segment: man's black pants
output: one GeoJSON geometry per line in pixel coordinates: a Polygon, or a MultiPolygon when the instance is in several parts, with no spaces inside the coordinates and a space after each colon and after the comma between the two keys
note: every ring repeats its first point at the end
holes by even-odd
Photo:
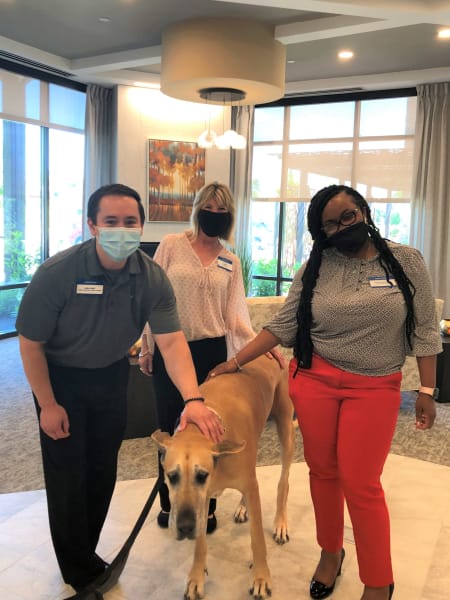
{"type": "Polygon", "coordinates": [[[118,452],[125,432],[128,373],[129,368],[128,359],[124,358],[110,366],[100,369],[86,369],[62,367],[49,364],[50,378],[56,401],[67,410],[70,426],[70,437],[54,441],[40,429],[40,435],[51,535],[57,559],[65,582],[77,587],[84,586],[104,570],[105,565],[95,551],[107,513],[116,481],[118,452]]]}

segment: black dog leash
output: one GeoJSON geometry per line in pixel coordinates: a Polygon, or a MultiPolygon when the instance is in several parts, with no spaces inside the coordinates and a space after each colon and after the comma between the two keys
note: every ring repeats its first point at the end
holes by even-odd
{"type": "Polygon", "coordinates": [[[127,561],[130,550],[145,521],[157,495],[160,486],[164,478],[160,475],[156,481],[144,506],[129,536],[115,558],[102,574],[82,590],[76,594],[65,599],[68,600],[103,600],[103,594],[107,592],[116,585],[127,561]]]}

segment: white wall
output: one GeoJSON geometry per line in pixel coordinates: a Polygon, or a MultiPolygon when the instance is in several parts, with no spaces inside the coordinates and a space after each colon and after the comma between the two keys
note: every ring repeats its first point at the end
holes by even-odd
{"type": "MultiPolygon", "coordinates": [[[[204,103],[193,103],[180,101],[163,95],[160,91],[119,85],[117,92],[117,163],[116,167],[117,181],[130,186],[138,191],[145,205],[147,197],[147,167],[146,163],[148,139],[157,139],[181,141],[196,141],[199,135],[208,126],[208,113],[211,113],[211,127],[219,134],[229,127],[229,108],[225,112],[225,117],[221,107],[213,106],[206,107],[204,103]]],[[[230,152],[225,150],[209,149],[206,152],[206,166],[205,183],[216,180],[229,184],[230,152]]],[[[143,241],[160,241],[167,233],[182,231],[188,227],[186,223],[147,223],[144,228],[143,241]]]]}

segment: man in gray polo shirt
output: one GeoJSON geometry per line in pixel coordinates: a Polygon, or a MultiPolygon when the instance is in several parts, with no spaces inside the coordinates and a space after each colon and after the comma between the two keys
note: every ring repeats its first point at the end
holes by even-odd
{"type": "Polygon", "coordinates": [[[99,189],[91,195],[88,205],[88,224],[93,238],[55,255],[42,264],[32,279],[23,297],[16,323],[24,369],[33,392],[40,423],[40,435],[51,533],[56,555],[64,580],[79,591],[105,570],[105,564],[95,551],[115,486],[118,453],[125,429],[128,370],[127,351],[139,337],[144,325],[148,321],[172,379],[187,403],[181,418],[180,428],[193,421],[211,440],[218,441],[223,433],[221,422],[202,402],[189,349],[179,324],[173,290],[163,270],[138,248],[145,216],[140,197],[135,190],[120,184],[110,184],[99,189]]]}

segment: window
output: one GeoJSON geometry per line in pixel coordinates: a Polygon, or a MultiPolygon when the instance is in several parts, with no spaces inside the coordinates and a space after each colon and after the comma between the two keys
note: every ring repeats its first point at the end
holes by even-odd
{"type": "Polygon", "coordinates": [[[412,91],[388,97],[373,97],[312,102],[310,98],[302,103],[292,100],[291,105],[256,107],[255,114],[252,179],[252,243],[253,275],[251,295],[257,296],[286,294],[295,273],[308,256],[312,245],[307,228],[306,215],[309,201],[318,190],[330,184],[345,184],[356,188],[367,200],[371,206],[372,216],[382,235],[394,241],[408,244],[410,221],[410,188],[412,177],[416,99],[412,91]]]}
{"type": "Polygon", "coordinates": [[[81,240],[83,184],[85,91],[43,81],[32,74],[17,73],[0,69],[0,337],[14,333],[17,310],[26,285],[39,264],[49,256],[81,240]]]}

